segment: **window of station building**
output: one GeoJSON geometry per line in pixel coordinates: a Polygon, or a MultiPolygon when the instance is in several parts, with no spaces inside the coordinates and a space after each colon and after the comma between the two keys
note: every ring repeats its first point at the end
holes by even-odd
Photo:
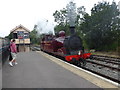
{"type": "Polygon", "coordinates": [[[16,39],[18,38],[17,33],[13,33],[13,38],[16,39]]]}
{"type": "Polygon", "coordinates": [[[19,39],[23,39],[24,35],[24,31],[17,31],[17,35],[19,39]]]}
{"type": "Polygon", "coordinates": [[[24,38],[29,38],[29,33],[24,33],[24,38]]]}

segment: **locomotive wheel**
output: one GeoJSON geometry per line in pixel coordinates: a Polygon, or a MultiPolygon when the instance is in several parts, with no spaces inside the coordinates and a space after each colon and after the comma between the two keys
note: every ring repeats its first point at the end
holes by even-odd
{"type": "Polygon", "coordinates": [[[81,62],[79,60],[77,63],[77,66],[81,67],[81,62]]]}
{"type": "Polygon", "coordinates": [[[84,67],[86,65],[86,61],[85,60],[81,58],[79,62],[79,66],[84,67]]]}

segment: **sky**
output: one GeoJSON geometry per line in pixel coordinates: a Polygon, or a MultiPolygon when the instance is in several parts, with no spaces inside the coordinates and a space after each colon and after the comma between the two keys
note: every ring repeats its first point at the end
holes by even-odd
{"type": "MultiPolygon", "coordinates": [[[[21,24],[30,30],[30,31],[33,30],[35,24],[37,24],[41,25],[43,33],[44,32],[53,31],[55,26],[53,14],[56,10],[59,10],[65,8],[66,6],[71,0],[4,0],[0,0],[0,37],[4,37],[8,35],[12,29],[21,24]]],[[[95,5],[93,4],[100,2],[98,1],[103,1],[103,0],[72,0],[74,2],[75,2],[77,7],[84,6],[85,6],[87,14],[88,13],[90,13],[91,8],[95,5]]],[[[104,1],[107,1],[112,2],[113,0],[105,0],[104,1]]],[[[120,0],[114,0],[116,2],[117,4],[120,0]]]]}

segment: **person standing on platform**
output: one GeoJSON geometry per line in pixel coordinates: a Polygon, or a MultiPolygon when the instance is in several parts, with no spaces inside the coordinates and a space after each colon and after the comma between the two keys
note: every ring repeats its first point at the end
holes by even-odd
{"type": "Polygon", "coordinates": [[[15,42],[15,40],[14,38],[10,44],[10,49],[12,57],[12,60],[9,62],[10,66],[13,66],[13,62],[15,65],[18,64],[16,61],[17,50],[15,42]]]}

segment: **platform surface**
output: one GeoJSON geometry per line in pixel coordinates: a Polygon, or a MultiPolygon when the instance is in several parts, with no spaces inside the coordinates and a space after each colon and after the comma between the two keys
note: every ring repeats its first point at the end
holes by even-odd
{"type": "Polygon", "coordinates": [[[26,52],[18,53],[17,58],[18,65],[14,66],[15,67],[10,67],[8,63],[8,60],[5,64],[2,69],[2,88],[97,88],[101,89],[99,87],[95,85],[81,77],[66,69],[62,67],[54,62],[43,56],[39,53],[31,51],[32,52],[26,52]]]}

